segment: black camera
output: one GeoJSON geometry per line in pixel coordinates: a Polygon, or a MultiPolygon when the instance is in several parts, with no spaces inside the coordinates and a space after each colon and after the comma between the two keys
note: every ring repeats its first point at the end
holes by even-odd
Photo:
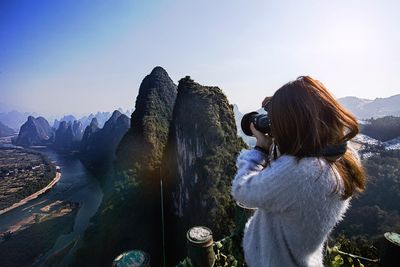
{"type": "Polygon", "coordinates": [[[271,135],[271,123],[268,114],[261,114],[257,112],[251,112],[244,115],[241,121],[241,127],[243,131],[246,135],[251,136],[253,135],[250,128],[250,124],[253,123],[256,129],[262,132],[262,133],[271,135]]]}

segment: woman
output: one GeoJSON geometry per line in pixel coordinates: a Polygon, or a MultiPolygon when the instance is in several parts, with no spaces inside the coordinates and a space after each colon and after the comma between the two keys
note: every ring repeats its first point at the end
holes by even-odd
{"type": "Polygon", "coordinates": [[[320,82],[307,76],[302,76],[278,89],[273,96],[264,100],[263,106],[267,108],[271,124],[271,136],[264,134],[251,125],[251,130],[257,141],[255,149],[241,151],[237,159],[238,170],[232,185],[232,194],[235,200],[249,207],[258,208],[246,224],[243,242],[246,263],[251,267],[260,266],[323,266],[323,245],[332,228],[340,221],[349,205],[349,198],[365,189],[365,175],[356,152],[346,145],[359,131],[357,119],[341,106],[320,82]],[[279,150],[279,157],[271,152],[279,150]],[[271,153],[275,155],[271,160],[271,153]]]}

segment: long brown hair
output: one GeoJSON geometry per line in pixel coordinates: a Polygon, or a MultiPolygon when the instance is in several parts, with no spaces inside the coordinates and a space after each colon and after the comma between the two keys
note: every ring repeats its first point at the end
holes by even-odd
{"type": "MultiPolygon", "coordinates": [[[[326,146],[340,144],[348,141],[358,134],[359,130],[359,126],[355,117],[334,99],[322,83],[308,76],[301,76],[295,80],[286,84],[276,91],[269,102],[268,108],[270,113],[272,134],[281,154],[286,154],[295,156],[299,159],[313,155],[320,155],[322,151],[326,146]]],[[[344,188],[341,198],[346,199],[355,193],[362,192],[365,188],[365,173],[358,159],[348,150],[339,158],[335,158],[325,157],[331,166],[337,170],[343,182],[344,188]]]]}

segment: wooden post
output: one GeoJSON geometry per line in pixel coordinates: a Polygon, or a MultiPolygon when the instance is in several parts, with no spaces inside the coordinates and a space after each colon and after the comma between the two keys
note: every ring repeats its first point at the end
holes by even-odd
{"type": "Polygon", "coordinates": [[[191,227],[187,233],[187,241],[188,257],[191,261],[194,267],[210,267],[214,266],[215,260],[215,253],[213,249],[213,239],[211,230],[209,228],[202,226],[195,227],[191,227]]]}
{"type": "Polygon", "coordinates": [[[379,250],[380,258],[380,266],[385,267],[387,267],[398,266],[399,262],[398,258],[400,254],[400,235],[397,233],[391,232],[387,232],[382,239],[379,250]]]}

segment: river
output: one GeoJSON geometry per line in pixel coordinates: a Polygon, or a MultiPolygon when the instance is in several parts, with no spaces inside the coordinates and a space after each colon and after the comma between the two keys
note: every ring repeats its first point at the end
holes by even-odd
{"type": "Polygon", "coordinates": [[[76,250],[79,246],[84,233],[88,226],[90,220],[97,211],[103,197],[103,193],[97,178],[87,170],[76,156],[60,154],[48,149],[40,149],[40,151],[47,155],[50,159],[56,161],[56,164],[61,167],[61,178],[57,184],[48,192],[25,204],[0,216],[0,233],[6,229],[34,213],[50,203],[58,200],[63,201],[69,201],[79,203],[80,207],[75,218],[74,226],[72,232],[65,235],[59,236],[52,249],[46,252],[42,258],[35,266],[41,266],[50,255],[72,241],[77,239],[78,243],[63,259],[59,266],[67,266],[71,261],[76,250]]]}

